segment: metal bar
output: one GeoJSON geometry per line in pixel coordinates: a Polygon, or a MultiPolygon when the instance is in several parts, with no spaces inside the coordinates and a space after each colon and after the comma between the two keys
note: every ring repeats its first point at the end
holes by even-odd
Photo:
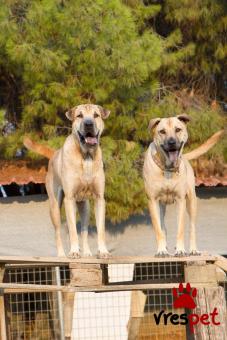
{"type": "MultiPolygon", "coordinates": [[[[57,291],[57,296],[58,310],[60,326],[60,336],[61,340],[65,340],[64,322],[63,306],[62,291],[57,291]]],[[[60,271],[59,267],[55,267],[55,269],[56,283],[58,287],[61,287],[61,284],[60,271]]]]}

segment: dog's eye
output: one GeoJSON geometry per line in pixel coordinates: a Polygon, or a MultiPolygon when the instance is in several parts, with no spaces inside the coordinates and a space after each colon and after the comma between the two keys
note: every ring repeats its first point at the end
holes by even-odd
{"type": "Polygon", "coordinates": [[[83,118],[83,115],[81,111],[77,116],[77,118],[83,118]]]}
{"type": "Polygon", "coordinates": [[[162,133],[163,135],[166,134],[166,131],[163,129],[159,131],[161,135],[162,133]]]}
{"type": "Polygon", "coordinates": [[[176,128],[175,130],[177,133],[181,131],[183,129],[179,128],[176,128]]]}
{"type": "Polygon", "coordinates": [[[94,118],[98,118],[99,116],[95,111],[94,116],[94,118]]]}

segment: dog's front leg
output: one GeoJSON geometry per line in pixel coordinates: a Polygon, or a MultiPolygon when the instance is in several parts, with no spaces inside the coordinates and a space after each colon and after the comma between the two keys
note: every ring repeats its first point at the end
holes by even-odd
{"type": "Polygon", "coordinates": [[[105,202],[104,198],[97,198],[95,201],[95,214],[97,230],[98,238],[98,253],[100,257],[107,257],[110,255],[107,249],[105,241],[105,202]]]}
{"type": "Polygon", "coordinates": [[[160,217],[161,227],[165,234],[166,239],[167,237],[167,229],[165,223],[166,206],[165,204],[159,203],[160,215],[160,217]]]}
{"type": "Polygon", "coordinates": [[[85,201],[77,202],[77,207],[80,215],[81,221],[81,232],[82,244],[83,254],[85,257],[92,256],[92,255],[88,242],[88,230],[90,215],[90,208],[89,201],[87,200],[85,201]]]}
{"type": "Polygon", "coordinates": [[[148,203],[149,211],[151,216],[152,224],[154,228],[156,236],[158,247],[156,256],[167,256],[169,255],[167,250],[166,243],[166,238],[165,233],[162,229],[161,227],[160,214],[159,203],[154,199],[150,199],[148,203]]]}
{"type": "Polygon", "coordinates": [[[185,256],[186,254],[184,244],[184,237],[185,217],[186,205],[186,201],[185,197],[180,197],[180,198],[177,203],[178,203],[178,225],[177,240],[176,247],[175,256],[185,256]]]}
{"type": "Polygon", "coordinates": [[[80,256],[79,253],[79,244],[76,226],[76,206],[74,197],[70,198],[66,197],[64,199],[65,208],[67,223],[69,231],[70,241],[70,251],[68,256],[72,258],[76,258],[80,256]]]}

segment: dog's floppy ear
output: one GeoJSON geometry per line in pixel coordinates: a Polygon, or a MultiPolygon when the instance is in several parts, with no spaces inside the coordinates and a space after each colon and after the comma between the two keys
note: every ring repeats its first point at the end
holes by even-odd
{"type": "Polygon", "coordinates": [[[73,121],[74,117],[74,109],[69,109],[65,114],[67,118],[71,121],[73,121]]]}
{"type": "Polygon", "coordinates": [[[102,108],[104,107],[98,105],[98,107],[100,111],[102,119],[104,119],[108,118],[109,114],[110,116],[110,111],[106,109],[102,108]]]}
{"type": "Polygon", "coordinates": [[[149,127],[148,125],[149,130],[153,130],[159,123],[161,120],[161,118],[153,118],[155,119],[151,119],[149,123],[149,127]]]}
{"type": "Polygon", "coordinates": [[[76,106],[68,110],[65,114],[67,118],[71,121],[73,121],[75,118],[75,113],[78,107],[79,106],[76,106]]]}
{"type": "Polygon", "coordinates": [[[186,124],[191,121],[191,117],[186,114],[180,114],[182,115],[178,115],[177,118],[181,121],[186,124]]]}

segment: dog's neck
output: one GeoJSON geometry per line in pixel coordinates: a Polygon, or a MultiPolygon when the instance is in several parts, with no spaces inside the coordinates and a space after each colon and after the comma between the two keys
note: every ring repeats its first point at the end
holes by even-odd
{"type": "Polygon", "coordinates": [[[77,148],[80,150],[80,153],[84,161],[85,160],[94,160],[97,153],[98,147],[100,145],[96,144],[98,145],[92,148],[89,148],[83,147],[73,133],[73,138],[77,148]]]}
{"type": "Polygon", "coordinates": [[[98,147],[96,147],[91,149],[85,150],[84,151],[82,147],[81,149],[81,153],[83,157],[84,160],[94,160],[97,153],[97,151],[98,147]]]}
{"type": "Polygon", "coordinates": [[[100,166],[102,167],[102,155],[101,150],[98,143],[95,148],[94,148],[87,150],[81,146],[79,142],[75,136],[73,136],[74,141],[76,150],[77,150],[77,159],[80,160],[82,172],[83,172],[83,179],[88,182],[88,183],[92,181],[95,173],[100,166]]]}

